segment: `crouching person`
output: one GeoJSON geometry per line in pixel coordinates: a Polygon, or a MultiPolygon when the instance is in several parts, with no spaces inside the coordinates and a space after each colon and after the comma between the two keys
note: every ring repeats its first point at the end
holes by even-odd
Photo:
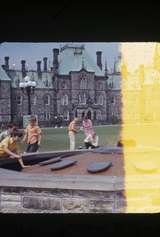
{"type": "Polygon", "coordinates": [[[20,139],[23,135],[23,133],[18,131],[19,130],[15,129],[10,133],[10,135],[4,139],[3,140],[0,144],[0,158],[5,157],[3,158],[7,157],[13,159],[17,159],[17,160],[20,164],[22,168],[25,168],[30,166],[28,165],[24,165],[22,158],[19,152],[18,146],[17,142],[18,144],[19,137],[20,139]]]}
{"type": "Polygon", "coordinates": [[[98,145],[98,143],[99,137],[97,136],[95,132],[93,132],[93,133],[88,135],[84,140],[85,148],[88,149],[92,149],[100,147],[98,145]]]}

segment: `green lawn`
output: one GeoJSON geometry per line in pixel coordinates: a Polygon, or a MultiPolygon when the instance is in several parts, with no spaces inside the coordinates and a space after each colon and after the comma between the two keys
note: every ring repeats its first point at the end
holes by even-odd
{"type": "MultiPolygon", "coordinates": [[[[42,133],[43,133],[40,151],[44,151],[59,150],[69,149],[69,140],[67,132],[67,128],[44,128],[46,129],[42,129],[42,133]]],[[[99,145],[104,146],[115,146],[119,138],[120,128],[120,126],[101,126],[99,127],[95,127],[95,130],[96,132],[99,137],[99,145]]],[[[83,131],[81,131],[77,133],[76,138],[76,147],[77,149],[80,145],[83,146],[84,135],[83,131]]],[[[24,145],[21,145],[21,150],[23,151],[24,149],[24,145]]]]}

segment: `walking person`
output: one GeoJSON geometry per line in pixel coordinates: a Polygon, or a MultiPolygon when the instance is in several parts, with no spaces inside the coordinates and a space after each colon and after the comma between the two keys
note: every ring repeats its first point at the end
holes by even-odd
{"type": "Polygon", "coordinates": [[[78,127],[77,126],[79,119],[78,118],[74,118],[74,120],[69,123],[68,130],[68,134],[70,142],[70,150],[75,150],[75,136],[78,131],[78,127]]]}
{"type": "Polygon", "coordinates": [[[35,116],[31,116],[29,124],[25,130],[25,135],[23,139],[24,143],[25,141],[27,142],[27,146],[25,152],[28,153],[37,152],[41,142],[42,133],[40,128],[37,124],[37,121],[35,116]]]}

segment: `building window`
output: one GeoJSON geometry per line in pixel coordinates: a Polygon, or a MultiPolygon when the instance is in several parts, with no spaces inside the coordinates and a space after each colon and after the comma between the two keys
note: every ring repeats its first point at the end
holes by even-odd
{"type": "Polygon", "coordinates": [[[98,85],[98,89],[101,90],[103,90],[103,84],[100,82],[98,85]]]}
{"type": "Polygon", "coordinates": [[[76,109],[75,113],[75,117],[78,117],[78,114],[76,109]]]}
{"type": "Polygon", "coordinates": [[[102,115],[101,111],[98,111],[98,117],[97,115],[98,119],[98,120],[102,120],[102,115]]]}
{"type": "Polygon", "coordinates": [[[46,81],[45,79],[44,85],[45,83],[45,87],[49,87],[49,83],[48,79],[46,81]]]}
{"type": "Polygon", "coordinates": [[[64,114],[64,120],[69,121],[69,111],[65,111],[64,114]]]}
{"type": "Polygon", "coordinates": [[[87,89],[87,80],[82,78],[80,82],[80,89],[87,89]]]}
{"type": "Polygon", "coordinates": [[[94,120],[96,120],[96,111],[94,111],[94,120]]]}
{"type": "Polygon", "coordinates": [[[78,97],[79,104],[83,103],[82,102],[82,99],[80,94],[78,97]]]}
{"type": "Polygon", "coordinates": [[[45,112],[44,114],[44,118],[47,122],[48,119],[49,121],[51,117],[50,112],[45,112]]]}
{"type": "Polygon", "coordinates": [[[62,89],[67,89],[67,85],[65,81],[64,80],[61,84],[62,89]]]}
{"type": "Polygon", "coordinates": [[[64,105],[68,105],[68,95],[65,95],[64,98],[64,105]]]}
{"type": "Polygon", "coordinates": [[[50,105],[50,96],[49,95],[45,95],[44,98],[44,104],[46,105],[50,105]]]}
{"type": "Polygon", "coordinates": [[[34,96],[33,99],[33,105],[36,105],[37,103],[37,96],[34,96]]]}
{"type": "Polygon", "coordinates": [[[86,104],[86,94],[81,94],[83,95],[79,95],[79,104],[86,104]]]}
{"type": "Polygon", "coordinates": [[[99,104],[102,105],[103,105],[103,96],[101,94],[99,97],[99,104]]]}
{"type": "Polygon", "coordinates": [[[83,94],[82,97],[82,102],[80,103],[85,104],[86,104],[86,94],[83,94]]]}
{"type": "Polygon", "coordinates": [[[64,95],[61,100],[61,105],[68,105],[68,95],[64,95]]]}
{"type": "Polygon", "coordinates": [[[22,105],[22,96],[18,95],[17,97],[16,95],[16,99],[17,105],[22,105]]]}
{"type": "Polygon", "coordinates": [[[82,115],[82,120],[85,116],[85,112],[83,110],[82,115]]]}
{"type": "Polygon", "coordinates": [[[111,103],[114,104],[115,104],[115,97],[113,95],[111,98],[111,103]]]}
{"type": "Polygon", "coordinates": [[[20,81],[18,77],[15,81],[15,82],[16,87],[20,87],[19,86],[20,81]]]}

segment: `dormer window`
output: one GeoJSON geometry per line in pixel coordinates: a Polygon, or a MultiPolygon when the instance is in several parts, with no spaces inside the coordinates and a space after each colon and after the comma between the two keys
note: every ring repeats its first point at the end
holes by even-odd
{"type": "Polygon", "coordinates": [[[74,51],[74,55],[78,54],[82,54],[82,48],[75,48],[74,51]]]}

